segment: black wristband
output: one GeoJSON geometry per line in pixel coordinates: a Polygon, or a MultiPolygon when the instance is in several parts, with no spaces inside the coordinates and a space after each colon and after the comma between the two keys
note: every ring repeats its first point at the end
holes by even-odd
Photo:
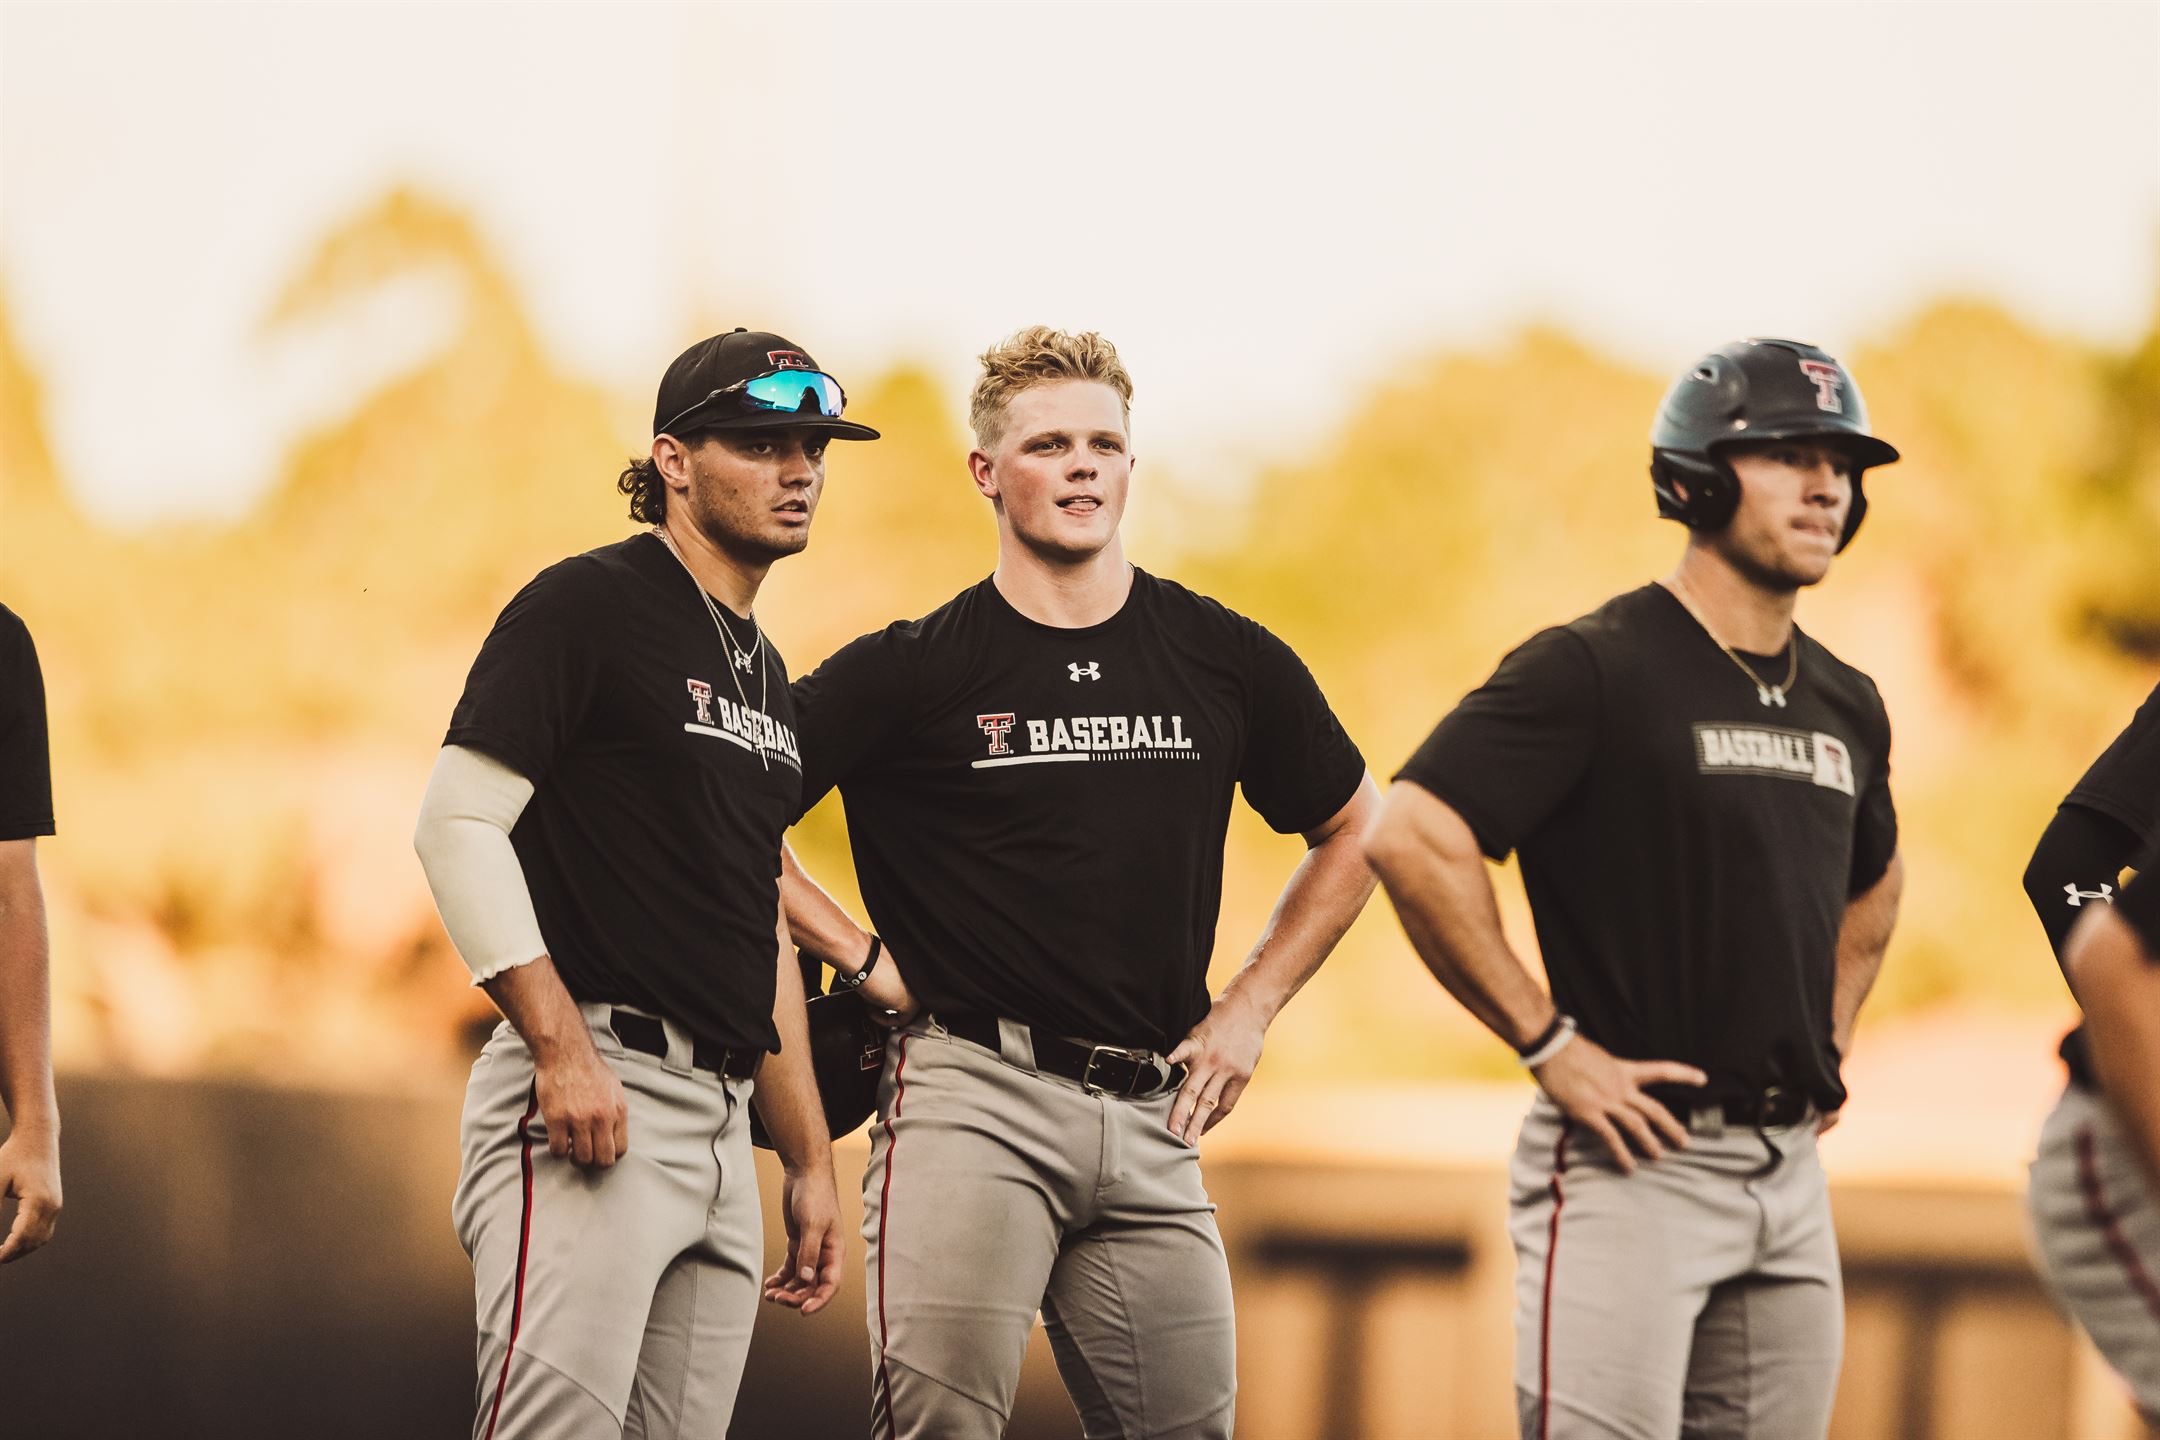
{"type": "Polygon", "coordinates": [[[1556,1011],[1554,1018],[1540,1034],[1526,1045],[1517,1048],[1518,1057],[1526,1057],[1536,1053],[1544,1048],[1557,1038],[1566,1023],[1565,1017],[1556,1011]]]}
{"type": "Polygon", "coordinates": [[[867,979],[875,967],[883,949],[881,937],[873,932],[870,936],[870,947],[868,955],[861,969],[851,976],[840,972],[835,966],[835,988],[850,990],[858,989],[867,979]]]}

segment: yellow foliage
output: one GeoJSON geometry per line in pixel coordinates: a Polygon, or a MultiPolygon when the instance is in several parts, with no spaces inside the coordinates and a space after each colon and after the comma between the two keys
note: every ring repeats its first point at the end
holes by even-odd
{"type": "MultiPolygon", "coordinates": [[[[626,533],[616,400],[553,369],[493,255],[455,208],[399,191],[336,228],[280,297],[267,327],[324,326],[376,287],[420,273],[450,277],[461,308],[448,344],[295,448],[273,492],[241,522],[114,533],[91,526],[70,502],[43,440],[37,389],[0,318],[0,596],[31,622],[48,669],[62,835],[46,849],[56,914],[60,1049],[67,1058],[153,1065],[380,1071],[441,1058],[479,1006],[446,951],[406,840],[414,805],[471,655],[509,593],[546,563],[626,533]]],[[[1888,1010],[1960,995],[2057,1004],[2061,987],[2016,880],[2050,808],[2152,683],[2160,641],[2160,324],[2131,356],[2102,355],[1973,302],[1923,311],[1854,360],[1882,431],[1907,458],[1872,478],[1869,526],[1829,584],[1803,600],[1802,624],[1881,681],[1897,727],[1896,775],[1913,882],[1878,1004],[1888,1010]]],[[[1255,476],[1233,503],[1146,471],[1159,567],[1268,624],[1305,656],[1383,780],[1443,713],[1522,638],[1666,569],[1682,534],[1653,520],[1644,434],[1665,377],[1637,373],[1552,330],[1533,330],[1486,354],[1439,353],[1379,390],[1307,461],[1255,476]]],[[[881,443],[836,445],[810,551],[775,568],[759,611],[798,674],[859,632],[933,608],[992,567],[995,527],[966,475],[956,408],[921,368],[905,367],[859,389],[851,410],[886,433],[881,443]]],[[[1270,1041],[1270,1071],[1346,1078],[1493,1071],[1508,1058],[1424,976],[1379,900],[1270,1041]]],[[[1240,810],[1233,831],[1216,970],[1240,961],[1299,851],[1240,810]]],[[[796,835],[811,867],[846,894],[850,875],[839,806],[828,801],[796,835]]],[[[1531,933],[1512,880],[1501,885],[1510,931],[1527,951],[1531,933]]]]}

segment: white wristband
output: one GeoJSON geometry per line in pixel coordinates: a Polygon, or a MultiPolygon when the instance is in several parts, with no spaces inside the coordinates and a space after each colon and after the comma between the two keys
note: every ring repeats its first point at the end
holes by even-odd
{"type": "Polygon", "coordinates": [[[1576,1023],[1570,1016],[1562,1015],[1557,1020],[1557,1033],[1536,1050],[1519,1057],[1524,1068],[1533,1071],[1556,1056],[1575,1038],[1578,1032],[1576,1023]]]}

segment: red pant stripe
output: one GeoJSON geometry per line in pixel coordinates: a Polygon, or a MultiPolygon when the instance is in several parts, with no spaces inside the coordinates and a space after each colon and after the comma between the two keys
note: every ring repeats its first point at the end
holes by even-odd
{"type": "Polygon", "coordinates": [[[896,1145],[894,1122],[899,1118],[904,1098],[904,1073],[907,1036],[902,1034],[899,1043],[895,1074],[896,1090],[893,1111],[886,1123],[888,1145],[881,1191],[879,1226],[878,1304],[879,1316],[879,1382],[885,1398],[888,1440],[897,1440],[897,1424],[886,1356],[889,1334],[886,1317],[885,1273],[888,1253],[887,1232],[896,1145]]]}
{"type": "Polygon", "coordinates": [[[1548,1440],[1550,1420],[1551,1322],[1553,1287],[1558,1235],[1564,1199],[1562,1178],[1566,1170],[1565,1147],[1572,1128],[1572,1121],[1563,1119],[1555,1147],[1553,1171],[1549,1186],[1553,1204],[1549,1224],[1547,1253],[1540,1320],[1539,1396],[1538,1440],[1548,1440]]]}
{"type": "Polygon", "coordinates": [[[535,1084],[526,1110],[519,1124],[523,1192],[520,1237],[511,1322],[505,1355],[491,1409],[486,1437],[492,1440],[498,1420],[520,1323],[533,1207],[533,1144],[529,1128],[537,1109],[537,1090],[535,1084]]]}
{"type": "Polygon", "coordinates": [[[2156,1320],[2160,1320],[2160,1291],[2142,1260],[2121,1229],[2117,1217],[2108,1207],[2099,1174],[2094,1133],[2090,1126],[2080,1126],[2076,1136],[2079,1178],[2088,1216],[2101,1230],[2106,1245],[2132,1287],[2140,1296],[2156,1320]]]}

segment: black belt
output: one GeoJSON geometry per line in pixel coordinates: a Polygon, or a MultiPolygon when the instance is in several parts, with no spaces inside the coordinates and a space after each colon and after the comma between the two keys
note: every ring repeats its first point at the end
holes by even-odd
{"type": "Polygon", "coordinates": [[[1645,1089],[1685,1124],[1693,1112],[1705,1109],[1717,1109],[1728,1125],[1765,1129],[1796,1125],[1806,1118],[1813,1107],[1812,1097],[1801,1090],[1772,1085],[1758,1092],[1710,1091],[1684,1086],[1652,1086],[1645,1089]]]}
{"type": "MultiPolygon", "coordinates": [[[[1038,1027],[1028,1026],[1037,1071],[1076,1082],[1089,1092],[1129,1099],[1149,1098],[1176,1089],[1187,1075],[1185,1066],[1169,1064],[1149,1050],[1072,1040],[1038,1027]]],[[[995,1053],[1002,1051],[997,1018],[983,1015],[936,1016],[948,1033],[995,1053]]]]}
{"type": "MultiPolygon", "coordinates": [[[[692,1067],[731,1079],[752,1079],[765,1052],[759,1049],[717,1046],[701,1038],[693,1038],[692,1067]]],[[[660,1020],[616,1007],[611,1008],[610,1027],[625,1047],[665,1060],[668,1051],[665,1028],[660,1020]]]]}

